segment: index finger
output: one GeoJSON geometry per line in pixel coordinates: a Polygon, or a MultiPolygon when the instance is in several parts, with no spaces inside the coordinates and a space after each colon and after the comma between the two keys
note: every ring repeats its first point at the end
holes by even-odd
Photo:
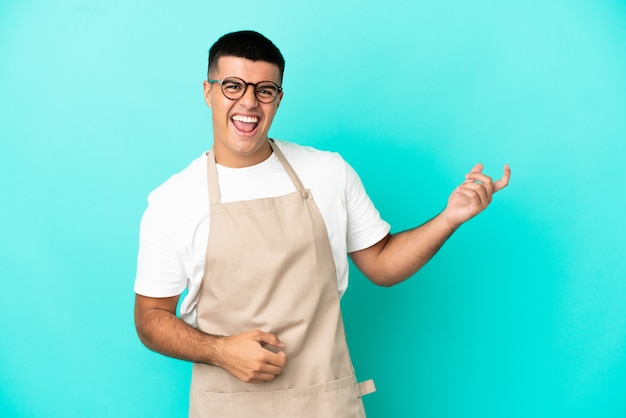
{"type": "Polygon", "coordinates": [[[264,344],[268,344],[275,347],[280,348],[284,347],[284,342],[283,342],[274,334],[268,333],[258,330],[256,333],[256,338],[259,342],[264,344]]]}
{"type": "Polygon", "coordinates": [[[504,172],[502,178],[499,180],[493,183],[494,188],[493,191],[494,193],[506,187],[509,183],[510,176],[511,174],[511,170],[509,164],[505,164],[504,168],[504,172]]]}

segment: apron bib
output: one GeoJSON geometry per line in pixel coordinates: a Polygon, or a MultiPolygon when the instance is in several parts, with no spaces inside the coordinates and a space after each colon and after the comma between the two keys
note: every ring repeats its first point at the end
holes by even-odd
{"type": "Polygon", "coordinates": [[[221,203],[214,154],[208,153],[208,181],[210,208],[210,227],[203,279],[197,304],[198,328],[208,334],[228,336],[256,329],[275,334],[284,342],[287,361],[281,374],[271,381],[259,383],[244,383],[219,367],[200,363],[193,364],[189,417],[237,418],[241,417],[306,418],[365,417],[361,396],[375,390],[371,380],[357,385],[346,342],[338,295],[336,270],[324,221],[310,191],[306,190],[278,147],[270,140],[270,145],[294,184],[296,191],[280,197],[221,203]]]}

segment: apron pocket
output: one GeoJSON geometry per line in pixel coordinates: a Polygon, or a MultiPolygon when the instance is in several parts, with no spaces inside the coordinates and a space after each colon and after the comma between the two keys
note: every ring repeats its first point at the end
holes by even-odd
{"type": "Polygon", "coordinates": [[[190,411],[190,417],[212,417],[235,418],[263,417],[282,418],[327,418],[357,418],[365,417],[361,396],[374,390],[371,382],[367,390],[363,390],[363,386],[356,383],[354,375],[333,381],[299,388],[279,390],[266,392],[208,393],[202,393],[201,406],[190,411]]]}

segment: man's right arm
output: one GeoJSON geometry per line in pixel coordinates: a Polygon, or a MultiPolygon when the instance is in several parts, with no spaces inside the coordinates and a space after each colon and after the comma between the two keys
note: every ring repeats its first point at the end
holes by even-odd
{"type": "Polygon", "coordinates": [[[146,347],[167,356],[189,361],[208,364],[220,367],[244,382],[256,383],[271,380],[281,372],[286,360],[284,352],[275,353],[263,347],[264,343],[282,349],[284,345],[276,335],[254,330],[231,336],[216,336],[205,333],[191,326],[176,316],[176,308],[180,295],[166,298],[154,298],[136,294],[134,315],[136,328],[139,338],[146,347]]]}

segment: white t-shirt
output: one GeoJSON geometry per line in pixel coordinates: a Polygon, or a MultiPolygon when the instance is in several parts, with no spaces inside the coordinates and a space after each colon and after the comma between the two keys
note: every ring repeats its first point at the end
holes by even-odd
{"type": "MultiPolygon", "coordinates": [[[[181,172],[173,176],[151,193],[148,198],[148,206],[141,220],[138,266],[134,289],[136,293],[150,297],[172,297],[188,290],[180,307],[180,316],[191,325],[197,326],[195,309],[203,274],[209,227],[209,204],[207,184],[207,158],[204,153],[181,172]]],[[[357,173],[337,154],[282,141],[276,142],[306,188],[310,190],[326,224],[337,272],[337,283],[340,297],[348,286],[348,266],[347,253],[367,248],[380,241],[390,230],[389,224],[383,221],[366,193],[357,173]]],[[[295,187],[274,152],[268,159],[254,166],[236,169],[217,165],[218,178],[222,203],[285,195],[295,191],[295,187]]]]}

